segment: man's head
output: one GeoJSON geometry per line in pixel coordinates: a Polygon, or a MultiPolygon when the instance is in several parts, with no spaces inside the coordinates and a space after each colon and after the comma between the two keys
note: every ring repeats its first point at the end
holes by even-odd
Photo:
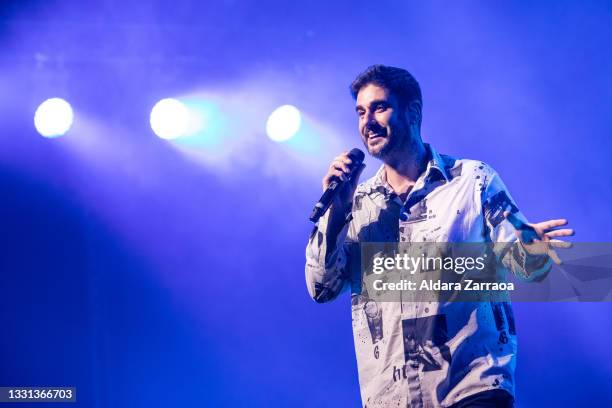
{"type": "Polygon", "coordinates": [[[375,157],[384,160],[400,147],[411,144],[415,140],[420,140],[420,133],[422,98],[419,84],[409,72],[403,69],[381,65],[375,65],[368,68],[356,78],[350,87],[351,93],[356,102],[356,110],[359,120],[359,130],[364,144],[369,153],[375,157]]]}

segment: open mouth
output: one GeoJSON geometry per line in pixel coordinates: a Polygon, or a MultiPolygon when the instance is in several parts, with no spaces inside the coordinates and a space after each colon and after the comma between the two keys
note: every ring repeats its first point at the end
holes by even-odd
{"type": "Polygon", "coordinates": [[[386,135],[382,133],[371,133],[369,134],[368,135],[368,141],[373,140],[379,139],[380,138],[384,138],[386,135]]]}

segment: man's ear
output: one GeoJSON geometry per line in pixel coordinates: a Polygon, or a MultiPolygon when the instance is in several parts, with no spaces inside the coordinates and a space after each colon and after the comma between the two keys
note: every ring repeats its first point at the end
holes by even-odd
{"type": "Polygon", "coordinates": [[[411,125],[415,124],[420,126],[422,118],[422,105],[420,101],[415,100],[410,102],[407,108],[407,113],[409,116],[409,122],[411,125]]]}

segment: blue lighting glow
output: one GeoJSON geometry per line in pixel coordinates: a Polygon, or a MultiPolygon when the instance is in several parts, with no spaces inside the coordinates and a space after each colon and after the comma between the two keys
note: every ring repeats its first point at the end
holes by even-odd
{"type": "Polygon", "coordinates": [[[176,142],[184,147],[200,148],[216,148],[229,138],[227,126],[228,118],[222,111],[218,104],[209,99],[198,97],[182,97],[181,101],[188,111],[188,123],[184,135],[176,142]]]}

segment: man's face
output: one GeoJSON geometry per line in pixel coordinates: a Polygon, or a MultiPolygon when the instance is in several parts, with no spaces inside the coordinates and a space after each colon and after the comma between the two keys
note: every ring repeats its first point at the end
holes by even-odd
{"type": "Polygon", "coordinates": [[[369,153],[376,158],[383,159],[393,151],[396,146],[408,141],[409,135],[409,126],[405,113],[401,111],[397,99],[392,96],[387,89],[374,84],[368,84],[359,91],[356,102],[356,110],[359,120],[359,130],[364,144],[369,153]]]}

